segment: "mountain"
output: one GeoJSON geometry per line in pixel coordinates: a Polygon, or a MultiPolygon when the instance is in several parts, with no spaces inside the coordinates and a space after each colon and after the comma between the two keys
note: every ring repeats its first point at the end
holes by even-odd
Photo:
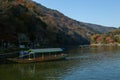
{"type": "Polygon", "coordinates": [[[0,40],[1,42],[4,41],[11,43],[17,43],[15,44],[26,42],[31,42],[35,44],[39,44],[42,47],[50,47],[75,45],[89,44],[90,42],[90,36],[95,33],[99,33],[108,32],[115,29],[116,28],[111,27],[107,27],[99,25],[81,22],[74,20],[57,11],[58,10],[53,10],[45,7],[40,4],[37,3],[30,0],[0,0],[0,40]]]}

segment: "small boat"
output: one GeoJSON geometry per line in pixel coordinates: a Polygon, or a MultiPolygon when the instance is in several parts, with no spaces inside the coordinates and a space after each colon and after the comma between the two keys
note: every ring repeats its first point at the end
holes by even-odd
{"type": "Polygon", "coordinates": [[[37,62],[50,61],[59,60],[66,59],[67,55],[68,54],[63,53],[64,51],[64,49],[62,48],[47,48],[43,49],[31,49],[26,52],[25,50],[25,52],[21,52],[19,57],[15,58],[9,58],[8,60],[20,63],[26,63],[37,62]]]}

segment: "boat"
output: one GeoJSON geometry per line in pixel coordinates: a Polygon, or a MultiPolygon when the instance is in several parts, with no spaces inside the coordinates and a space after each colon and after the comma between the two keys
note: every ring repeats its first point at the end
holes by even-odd
{"type": "Polygon", "coordinates": [[[64,53],[64,48],[45,48],[43,49],[31,49],[27,51],[21,52],[19,57],[15,58],[9,58],[8,60],[15,62],[22,63],[28,63],[37,62],[50,61],[61,60],[66,59],[67,55],[67,54],[64,53]]]}

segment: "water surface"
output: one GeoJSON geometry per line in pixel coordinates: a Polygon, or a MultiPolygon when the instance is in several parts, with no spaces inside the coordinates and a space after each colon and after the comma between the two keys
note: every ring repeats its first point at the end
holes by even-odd
{"type": "Polygon", "coordinates": [[[120,80],[120,48],[116,47],[91,47],[86,47],[82,49],[81,48],[73,49],[68,52],[69,56],[67,59],[67,60],[58,61],[50,62],[37,63],[25,64],[1,64],[0,67],[0,80],[120,80]]]}

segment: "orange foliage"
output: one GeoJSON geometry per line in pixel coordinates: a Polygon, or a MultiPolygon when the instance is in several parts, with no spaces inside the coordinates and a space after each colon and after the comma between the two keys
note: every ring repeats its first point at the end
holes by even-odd
{"type": "Polygon", "coordinates": [[[107,43],[114,43],[114,40],[110,37],[106,37],[106,39],[105,39],[107,43]]]}
{"type": "Polygon", "coordinates": [[[32,3],[28,3],[30,4],[27,4],[28,9],[29,8],[33,8],[35,5],[32,3]]]}
{"type": "Polygon", "coordinates": [[[102,37],[98,36],[100,37],[97,37],[97,40],[95,41],[100,42],[102,41],[102,37]]]}

